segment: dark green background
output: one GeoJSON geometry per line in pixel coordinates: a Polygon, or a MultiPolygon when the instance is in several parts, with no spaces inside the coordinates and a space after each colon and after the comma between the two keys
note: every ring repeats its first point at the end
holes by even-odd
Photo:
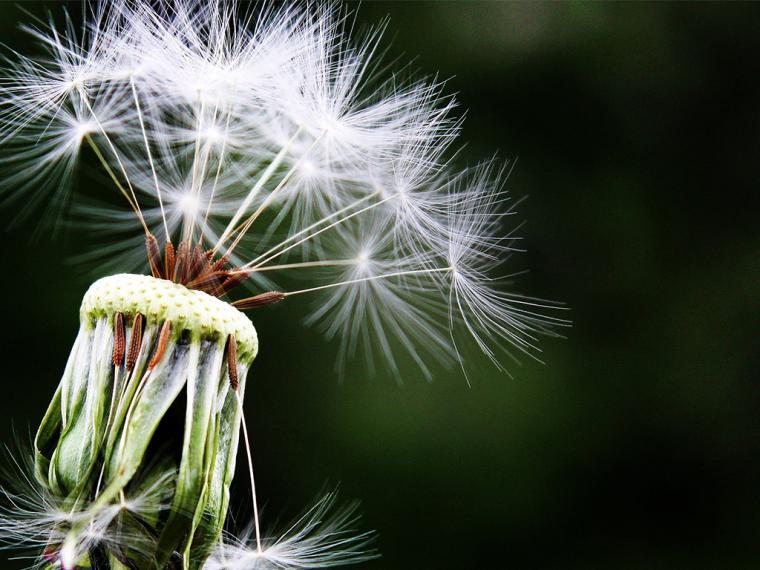
{"type": "MultiPolygon", "coordinates": [[[[464,129],[464,161],[487,157],[497,148],[504,158],[520,158],[508,185],[516,197],[531,196],[523,205],[528,252],[514,262],[532,270],[519,284],[524,292],[570,303],[574,325],[566,341],[544,342],[546,366],[526,361],[511,379],[478,360],[469,389],[460,374],[441,370],[432,385],[410,372],[401,388],[388,376],[367,377],[360,363],[351,367],[343,385],[333,372],[335,347],[300,323],[307,302],[299,300],[254,314],[262,349],[252,373],[248,402],[260,494],[267,504],[265,520],[295,515],[326,482],[341,482],[343,497],[362,499],[365,526],[377,529],[382,560],[364,566],[368,569],[557,568],[748,568],[760,565],[760,230],[758,226],[760,165],[760,4],[446,3],[364,3],[359,19],[370,23],[389,13],[393,55],[414,56],[421,70],[441,73],[469,113],[464,129]]],[[[102,236],[74,231],[30,243],[31,223],[3,233],[1,439],[9,443],[13,423],[21,434],[38,421],[55,387],[77,330],[77,306],[91,278],[65,260],[84,248],[96,248],[102,236]]],[[[1,5],[0,36],[16,48],[25,44],[13,26],[26,17],[10,3],[1,5]]],[[[241,486],[236,509],[244,512],[248,500],[241,486]]],[[[13,218],[12,208],[2,212],[4,226],[13,218]]],[[[43,3],[24,6],[42,14],[43,3]]]]}

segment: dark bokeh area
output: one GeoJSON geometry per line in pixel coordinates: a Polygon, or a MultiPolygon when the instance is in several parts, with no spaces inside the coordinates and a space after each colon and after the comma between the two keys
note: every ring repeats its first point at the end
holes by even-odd
{"type": "MultiPolygon", "coordinates": [[[[747,568],[760,564],[760,277],[760,5],[720,3],[369,3],[360,6],[359,22],[375,22],[390,15],[391,56],[414,60],[420,69],[443,77],[469,114],[464,126],[462,164],[490,157],[496,149],[504,159],[519,158],[508,185],[520,204],[527,253],[513,260],[514,267],[531,269],[517,284],[523,292],[569,303],[574,324],[566,340],[543,342],[545,366],[526,359],[508,378],[481,360],[472,362],[472,388],[457,371],[440,370],[430,385],[411,369],[401,386],[383,373],[370,377],[361,363],[353,363],[342,383],[334,371],[335,346],[301,324],[305,299],[254,314],[262,345],[247,396],[260,496],[266,501],[265,520],[296,515],[324,485],[340,482],[342,497],[362,500],[365,526],[377,529],[381,559],[364,566],[370,569],[555,568],[747,568]]],[[[81,250],[98,246],[100,236],[72,230],[30,241],[33,224],[25,222],[3,233],[3,396],[0,400],[0,439],[7,443],[35,428],[56,386],[78,327],[78,304],[92,277],[68,260],[81,250]]],[[[1,6],[0,34],[10,46],[23,48],[26,40],[14,27],[27,16],[9,2],[1,6]]],[[[244,513],[248,499],[241,484],[237,509],[244,513]]],[[[14,219],[13,206],[2,211],[3,226],[14,219]]],[[[40,15],[46,5],[32,2],[23,6],[40,15]]],[[[22,568],[24,563],[2,562],[2,568],[22,568]]]]}

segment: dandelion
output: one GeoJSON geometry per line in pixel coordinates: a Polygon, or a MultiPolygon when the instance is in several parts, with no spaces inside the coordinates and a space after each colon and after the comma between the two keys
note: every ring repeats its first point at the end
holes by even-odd
{"type": "Polygon", "coordinates": [[[332,491],[324,494],[283,532],[262,541],[256,539],[254,527],[246,529],[240,538],[233,536],[216,548],[207,562],[205,570],[234,570],[295,568],[312,569],[359,563],[374,558],[374,554],[368,547],[372,539],[372,532],[356,533],[351,530],[358,518],[356,514],[357,504],[350,504],[338,510],[334,508],[338,492],[332,491]]]}
{"type": "Polygon", "coordinates": [[[463,171],[454,170],[451,147],[460,131],[455,102],[436,80],[403,79],[410,73],[386,74],[379,47],[384,24],[357,37],[351,13],[334,4],[263,5],[246,11],[231,0],[119,0],[91,5],[81,32],[67,15],[58,27],[53,17],[28,29],[44,50],[40,57],[9,53],[0,81],[0,141],[6,149],[2,161],[14,170],[3,190],[32,208],[42,202],[52,204],[54,217],[71,213],[99,235],[98,248],[86,255],[111,275],[97,280],[85,294],[80,310],[80,329],[58,388],[35,436],[31,474],[22,470],[23,491],[5,490],[0,534],[7,542],[38,549],[34,559],[39,567],[231,569],[254,568],[318,568],[357,563],[372,557],[370,532],[354,532],[355,508],[334,509],[335,493],[328,493],[285,532],[266,535],[260,523],[251,449],[243,411],[247,377],[258,350],[258,335],[245,313],[301,295],[320,298],[305,322],[319,326],[340,344],[338,367],[361,352],[371,369],[382,368],[402,378],[401,360],[411,360],[426,378],[432,379],[437,363],[459,363],[466,372],[463,335],[499,366],[498,352],[536,354],[539,335],[552,335],[567,322],[547,313],[560,307],[506,291],[497,274],[505,258],[518,249],[502,222],[510,213],[502,169],[492,160],[463,171]],[[241,432],[253,499],[253,526],[240,539],[223,532],[241,432]],[[82,155],[96,161],[112,188],[88,200],[70,191],[82,155]],[[121,196],[125,208],[114,208],[110,196],[121,196]]]}

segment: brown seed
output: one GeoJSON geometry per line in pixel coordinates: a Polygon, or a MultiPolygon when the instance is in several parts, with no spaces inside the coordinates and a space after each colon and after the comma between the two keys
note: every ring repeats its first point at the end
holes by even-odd
{"type": "Polygon", "coordinates": [[[212,267],[212,271],[220,271],[224,269],[228,262],[228,258],[226,256],[222,256],[213,263],[212,267]]]}
{"type": "Polygon", "coordinates": [[[157,347],[155,353],[150,361],[148,365],[148,372],[157,366],[163,357],[167,347],[171,330],[171,320],[166,320],[163,325],[160,332],[157,347]]]}
{"type": "Polygon", "coordinates": [[[206,257],[200,244],[197,244],[192,253],[190,266],[186,278],[186,282],[191,282],[204,273],[208,266],[206,257]]]}
{"type": "Polygon", "coordinates": [[[205,272],[189,283],[186,286],[191,289],[195,289],[203,291],[213,295],[219,290],[222,284],[226,279],[228,275],[228,271],[214,271],[212,272],[205,272]]]}
{"type": "Polygon", "coordinates": [[[239,381],[237,367],[237,344],[234,335],[228,335],[226,357],[227,355],[228,374],[231,386],[235,392],[237,390],[239,385],[239,381]]]}
{"type": "Polygon", "coordinates": [[[178,247],[173,275],[173,281],[177,283],[184,284],[188,266],[190,261],[188,258],[190,253],[189,248],[189,244],[186,242],[181,242],[178,247]]]}
{"type": "Polygon", "coordinates": [[[114,329],[114,345],[112,359],[114,366],[118,368],[124,361],[126,345],[125,331],[123,317],[122,313],[118,312],[115,314],[114,329]]]}
{"type": "Polygon", "coordinates": [[[139,313],[135,316],[132,330],[132,334],[130,340],[130,344],[126,359],[126,369],[129,373],[133,370],[142,344],[143,328],[143,315],[139,313]]]}
{"type": "Polygon", "coordinates": [[[167,241],[165,248],[164,264],[165,262],[164,278],[168,280],[173,280],[174,276],[175,262],[175,251],[173,245],[171,241],[167,241]]]}
{"type": "Polygon", "coordinates": [[[240,284],[248,278],[248,272],[242,271],[231,271],[229,275],[220,288],[220,292],[216,295],[221,297],[240,284]]]}
{"type": "Polygon", "coordinates": [[[146,235],[146,246],[148,259],[153,277],[160,278],[163,274],[161,254],[158,242],[154,235],[150,233],[146,235]]]}
{"type": "Polygon", "coordinates": [[[233,306],[241,310],[246,310],[258,308],[280,302],[285,298],[285,293],[276,291],[271,291],[254,296],[238,300],[232,303],[233,306]]]}

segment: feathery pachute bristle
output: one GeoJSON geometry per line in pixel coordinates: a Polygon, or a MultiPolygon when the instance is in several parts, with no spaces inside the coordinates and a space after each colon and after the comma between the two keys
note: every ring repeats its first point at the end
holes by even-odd
{"type": "Polygon", "coordinates": [[[351,503],[337,507],[337,491],[330,491],[319,497],[314,504],[284,530],[266,537],[260,543],[256,540],[254,528],[249,528],[238,536],[227,535],[212,553],[202,570],[288,570],[328,568],[362,563],[377,558],[377,552],[371,547],[375,533],[356,531],[354,527],[358,521],[358,503],[351,503]]]}
{"type": "Polygon", "coordinates": [[[465,330],[494,362],[499,345],[535,354],[536,338],[566,324],[560,317],[544,316],[560,306],[520,299],[492,280],[506,253],[502,212],[507,197],[497,164],[489,160],[472,172],[455,170],[450,149],[460,129],[455,100],[443,93],[443,83],[385,71],[380,41],[385,24],[358,34],[351,13],[333,3],[262,5],[246,10],[233,1],[178,0],[154,3],[122,0],[91,6],[89,23],[80,34],[68,18],[62,27],[50,20],[29,28],[46,54],[42,57],[10,56],[2,80],[0,137],[8,146],[5,160],[16,168],[9,184],[40,202],[45,192],[67,202],[66,183],[73,177],[81,152],[93,153],[129,208],[120,211],[98,199],[89,207],[83,199],[75,203],[77,221],[102,235],[101,246],[89,255],[108,257],[101,269],[130,269],[146,259],[135,245],[139,232],[148,237],[151,272],[218,296],[229,294],[245,281],[254,293],[270,290],[293,294],[309,291],[322,298],[308,322],[321,323],[328,336],[340,336],[342,360],[358,353],[398,375],[397,359],[405,353],[430,378],[432,362],[456,359],[459,353],[445,328],[465,330]],[[209,261],[224,258],[228,274],[193,270],[197,249],[214,252],[209,261]],[[177,244],[176,271],[169,276],[159,270],[160,250],[177,244]],[[294,290],[294,276],[311,278],[310,286],[294,290]],[[414,327],[428,329],[428,335],[414,334],[414,327]]]}
{"type": "Polygon", "coordinates": [[[108,302],[82,312],[82,329],[60,388],[41,427],[35,477],[42,491],[33,497],[5,493],[21,516],[0,512],[0,538],[43,547],[39,561],[69,569],[83,561],[97,567],[104,552],[111,566],[164,567],[169,563],[203,570],[322,568],[366,561],[370,534],[353,532],[354,507],[329,515],[336,497],[330,492],[289,529],[276,537],[262,536],[242,397],[247,369],[258,345],[250,323],[238,310],[260,309],[305,294],[317,299],[306,320],[339,342],[339,370],[360,354],[375,368],[402,378],[402,360],[413,362],[425,378],[433,379],[436,363],[459,363],[468,379],[463,336],[501,368],[500,353],[537,355],[539,336],[552,336],[569,323],[556,315],[565,307],[516,294],[502,272],[505,260],[519,250],[505,220],[515,212],[505,188],[505,170],[492,158],[473,168],[457,169],[454,147],[462,121],[441,80],[415,77],[408,67],[390,73],[380,45],[385,23],[359,34],[351,11],[331,2],[241,4],[234,0],[102,0],[85,5],[85,24],[81,31],[69,16],[41,20],[26,28],[42,50],[35,57],[9,52],[0,69],[0,165],[7,169],[3,194],[18,201],[20,217],[48,203],[52,218],[70,214],[71,222],[88,230],[96,246],[77,261],[96,262],[101,273],[148,271],[151,276],[117,275],[96,282],[91,295],[108,302]],[[171,487],[168,506],[157,514],[152,495],[129,493],[155,431],[183,389],[187,400],[185,433],[164,487],[171,487]],[[240,428],[244,434],[253,499],[254,524],[248,539],[231,539],[220,544],[240,428]],[[123,512],[140,513],[140,502],[150,503],[150,515],[136,539],[122,533],[123,512]],[[99,178],[73,194],[81,164],[96,164],[99,178]]]}

